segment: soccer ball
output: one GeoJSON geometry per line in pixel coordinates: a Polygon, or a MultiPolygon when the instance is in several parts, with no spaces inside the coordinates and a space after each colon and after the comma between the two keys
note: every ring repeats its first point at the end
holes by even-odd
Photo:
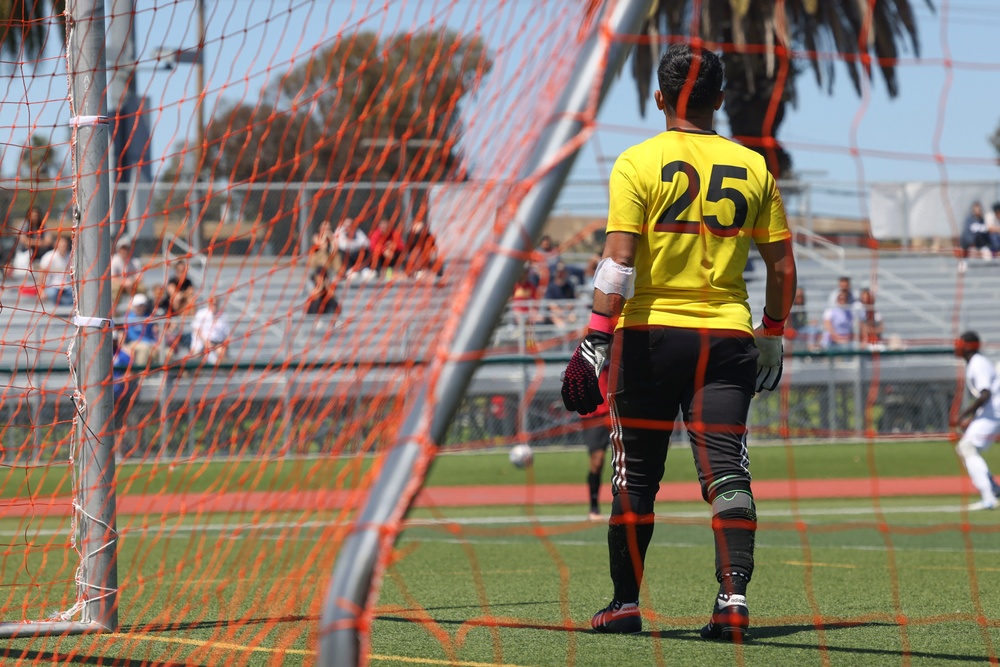
{"type": "Polygon", "coordinates": [[[518,444],[509,450],[509,459],[512,465],[521,469],[526,468],[531,466],[533,462],[533,451],[529,445],[525,444],[518,444]]]}

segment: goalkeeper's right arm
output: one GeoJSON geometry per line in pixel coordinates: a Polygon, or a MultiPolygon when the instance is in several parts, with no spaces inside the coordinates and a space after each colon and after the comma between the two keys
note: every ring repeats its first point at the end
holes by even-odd
{"type": "Polygon", "coordinates": [[[604,401],[598,381],[602,366],[609,355],[614,330],[635,277],[630,275],[639,236],[621,232],[612,232],[607,235],[604,255],[602,261],[606,268],[599,266],[595,279],[594,302],[593,311],[587,336],[574,353],[563,375],[562,394],[564,404],[567,409],[585,415],[594,412],[604,401]],[[602,279],[602,270],[608,271],[606,279],[602,279]]]}

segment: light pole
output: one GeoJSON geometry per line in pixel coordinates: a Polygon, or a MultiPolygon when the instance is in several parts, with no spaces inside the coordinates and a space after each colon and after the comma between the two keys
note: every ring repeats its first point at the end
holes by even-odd
{"type": "Polygon", "coordinates": [[[194,0],[196,10],[197,22],[198,45],[192,49],[186,49],[162,47],[156,51],[156,58],[162,68],[169,70],[180,64],[189,64],[195,67],[195,82],[197,93],[195,101],[196,135],[196,163],[194,169],[192,189],[188,194],[187,208],[188,212],[187,230],[188,234],[188,251],[192,254],[200,253],[201,195],[199,187],[201,171],[205,160],[205,124],[203,99],[205,95],[204,70],[205,22],[204,0],[194,0]]]}

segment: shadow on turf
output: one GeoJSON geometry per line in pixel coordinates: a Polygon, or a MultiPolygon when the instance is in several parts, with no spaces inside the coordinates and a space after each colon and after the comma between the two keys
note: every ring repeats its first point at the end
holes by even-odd
{"type": "MultiPolygon", "coordinates": [[[[816,632],[816,625],[753,626],[745,643],[749,648],[756,643],[769,648],[783,648],[813,650],[819,648],[814,644],[782,643],[768,642],[764,640],[786,637],[801,633],[816,632]]],[[[588,626],[568,627],[563,625],[543,624],[515,621],[494,621],[478,623],[484,626],[564,632],[594,633],[588,626]]],[[[651,637],[689,641],[706,642],[700,636],[698,628],[646,631],[626,637],[651,637]]],[[[984,656],[909,651],[906,656],[912,658],[947,661],[982,663],[988,659],[984,656]]],[[[823,650],[833,653],[892,657],[897,658],[901,655],[900,650],[830,646],[826,645],[823,650]]],[[[874,622],[858,623],[844,622],[823,625],[825,631],[866,627],[897,628],[897,624],[874,622]]],[[[378,616],[379,621],[419,623],[419,619],[391,616],[378,616]]],[[[458,619],[433,619],[435,623],[443,625],[462,625],[470,622],[458,619]]]]}
{"type": "Polygon", "coordinates": [[[288,623],[319,620],[319,616],[297,616],[271,617],[264,618],[208,620],[192,622],[185,622],[139,625],[121,626],[117,632],[121,633],[167,632],[183,630],[211,629],[250,625],[288,623]]]}
{"type": "Polygon", "coordinates": [[[101,665],[105,667],[205,667],[197,663],[183,662],[158,662],[145,659],[141,660],[97,655],[67,654],[32,650],[17,651],[11,650],[5,655],[0,653],[0,660],[11,659],[22,661],[30,660],[34,663],[101,665]]]}

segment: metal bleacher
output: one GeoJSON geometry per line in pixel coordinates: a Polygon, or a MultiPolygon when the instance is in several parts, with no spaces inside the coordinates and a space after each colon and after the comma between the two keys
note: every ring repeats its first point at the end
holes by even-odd
{"type": "MultiPolygon", "coordinates": [[[[227,362],[253,370],[265,366],[288,369],[424,361],[434,348],[443,312],[456,296],[462,267],[453,267],[444,276],[420,281],[405,277],[395,280],[341,280],[336,294],[343,308],[339,317],[303,314],[309,286],[309,269],[299,262],[277,258],[209,260],[203,271],[199,302],[211,295],[218,295],[233,330],[227,362]]],[[[850,275],[855,289],[877,284],[877,307],[883,316],[886,338],[905,348],[948,343],[959,330],[976,329],[988,344],[1000,342],[1000,263],[969,260],[967,269],[960,273],[956,257],[925,253],[873,251],[830,252],[830,248],[800,247],[797,255],[800,285],[805,287],[808,317],[820,326],[827,299],[839,275],[850,275]]],[[[17,285],[6,285],[3,292],[0,314],[0,372],[11,377],[31,372],[31,383],[44,383],[50,374],[62,375],[67,367],[67,350],[73,334],[71,308],[44,308],[35,295],[21,293],[17,285]]],[[[568,352],[576,332],[542,324],[531,331],[532,344],[550,340],[546,350],[568,352]]],[[[509,312],[496,332],[494,344],[510,351],[524,350],[526,336],[509,312]]],[[[763,305],[763,272],[759,260],[748,286],[753,312],[760,312],[763,305]]],[[[220,381],[233,381],[232,373],[215,374],[220,381]]],[[[52,377],[52,383],[64,385],[66,378],[52,377]]],[[[28,386],[28,381],[21,378],[15,384],[28,386]]],[[[582,298],[580,322],[586,308],[582,298]]]]}
{"type": "MultiPolygon", "coordinates": [[[[811,321],[820,326],[829,295],[836,286],[839,275],[850,276],[854,290],[875,287],[876,309],[882,314],[886,338],[904,346],[912,346],[949,343],[957,333],[969,329],[977,330],[986,343],[1000,343],[1000,260],[992,262],[969,259],[965,270],[960,272],[958,259],[951,255],[897,251],[853,249],[838,256],[822,250],[798,245],[796,255],[800,286],[805,289],[807,313],[811,321]]],[[[752,309],[758,313],[763,306],[763,270],[749,286],[752,309]]]]}

